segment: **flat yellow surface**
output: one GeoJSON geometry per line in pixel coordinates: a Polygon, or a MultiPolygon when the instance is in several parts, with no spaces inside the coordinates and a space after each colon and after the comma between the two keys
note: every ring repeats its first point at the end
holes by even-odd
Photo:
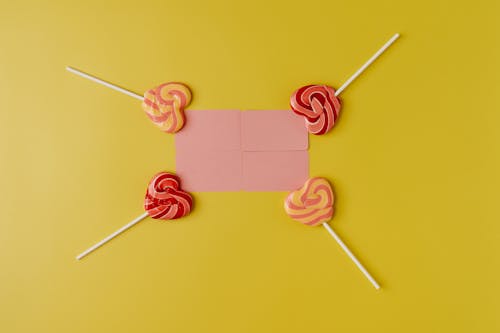
{"type": "Polygon", "coordinates": [[[497,1],[280,1],[162,1],[158,4],[142,1],[1,1],[0,19],[0,332],[500,332],[500,214],[498,202],[500,182],[499,90],[500,86],[499,6],[497,1]],[[147,220],[79,263],[73,258],[81,251],[141,213],[146,182],[159,170],[175,170],[174,138],[158,131],[143,115],[138,101],[64,71],[66,64],[78,67],[140,93],[164,81],[185,81],[193,90],[192,109],[286,109],[291,91],[307,83],[326,83],[338,88],[393,33],[401,32],[402,39],[341,95],[344,107],[339,123],[329,135],[311,138],[311,175],[327,177],[334,183],[337,199],[333,226],[384,287],[377,293],[323,228],[308,228],[288,219],[281,206],[285,193],[195,193],[196,209],[189,217],[175,223],[147,220]]]}

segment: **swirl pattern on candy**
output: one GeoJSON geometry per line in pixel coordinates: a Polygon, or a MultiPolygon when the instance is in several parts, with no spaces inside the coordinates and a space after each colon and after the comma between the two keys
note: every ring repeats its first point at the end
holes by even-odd
{"type": "Polygon", "coordinates": [[[324,85],[308,85],[299,89],[292,94],[290,101],[291,109],[297,114],[305,117],[305,123],[309,132],[316,135],[321,135],[327,133],[334,125],[339,115],[341,107],[340,99],[335,96],[335,90],[331,87],[324,85]]]}
{"type": "Polygon", "coordinates": [[[144,95],[142,107],[147,116],[151,119],[153,123],[163,131],[169,133],[177,133],[184,125],[185,121],[184,108],[189,105],[191,98],[191,93],[188,87],[181,83],[172,82],[168,83],[165,83],[155,88],[148,90],[144,95]]]}
{"type": "Polygon", "coordinates": [[[180,181],[178,177],[172,173],[162,172],[154,176],[148,186],[144,204],[144,207],[148,214],[150,216],[155,219],[160,219],[167,220],[180,218],[190,213],[193,203],[192,198],[190,194],[180,189],[180,181]]]}
{"type": "Polygon", "coordinates": [[[306,225],[312,226],[316,226],[328,221],[332,218],[334,210],[333,208],[334,198],[332,189],[328,181],[323,178],[315,177],[307,180],[303,187],[290,193],[285,200],[284,206],[287,214],[293,219],[306,225]]]}

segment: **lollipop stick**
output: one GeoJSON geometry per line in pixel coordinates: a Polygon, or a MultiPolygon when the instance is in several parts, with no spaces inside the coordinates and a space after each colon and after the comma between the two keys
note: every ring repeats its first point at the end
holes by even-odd
{"type": "Polygon", "coordinates": [[[125,231],[141,221],[149,215],[146,211],[145,213],[139,216],[135,219],[129,223],[119,229],[99,242],[94,245],[83,252],[76,257],[77,260],[79,260],[103,245],[109,241],[125,231]]]}
{"type": "Polygon", "coordinates": [[[323,225],[325,228],[336,241],[340,246],[356,265],[377,290],[380,289],[380,286],[365,268],[354,255],[330,226],[325,222],[323,225]]]}
{"type": "Polygon", "coordinates": [[[115,90],[142,101],[143,100],[143,96],[113,84],[100,79],[94,76],[90,75],[72,67],[68,66],[66,68],[68,71],[87,79],[115,90]]]}
{"type": "Polygon", "coordinates": [[[335,92],[335,96],[339,96],[341,92],[346,89],[349,84],[350,84],[360,75],[385,51],[400,37],[399,33],[397,33],[390,39],[364,64],[335,92]]]}

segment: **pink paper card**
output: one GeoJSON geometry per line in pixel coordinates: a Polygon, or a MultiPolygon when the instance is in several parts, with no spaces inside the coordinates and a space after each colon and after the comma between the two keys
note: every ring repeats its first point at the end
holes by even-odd
{"type": "Polygon", "coordinates": [[[304,123],[304,118],[295,114],[290,110],[254,110],[242,112],[241,130],[242,146],[242,151],[283,151],[304,150],[308,150],[308,133],[304,123]]]}
{"type": "Polygon", "coordinates": [[[243,152],[243,165],[242,182],[243,190],[248,191],[288,191],[300,188],[309,177],[309,160],[307,151],[284,151],[282,152],[243,152]]]}
{"type": "Polygon", "coordinates": [[[237,150],[241,150],[241,112],[237,110],[185,110],[186,121],[185,126],[175,136],[175,143],[177,152],[186,153],[194,149],[199,150],[215,150],[220,151],[237,150]]]}
{"type": "Polygon", "coordinates": [[[232,191],[240,191],[242,187],[241,183],[242,177],[242,160],[240,150],[228,151],[222,151],[200,150],[196,151],[188,150],[177,151],[176,158],[176,174],[180,177],[182,188],[190,192],[209,192],[232,191]]]}

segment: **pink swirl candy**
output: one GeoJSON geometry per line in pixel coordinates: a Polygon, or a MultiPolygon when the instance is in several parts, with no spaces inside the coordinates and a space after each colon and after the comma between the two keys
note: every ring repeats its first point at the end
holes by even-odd
{"type": "Polygon", "coordinates": [[[297,114],[305,117],[305,123],[309,132],[316,135],[321,135],[327,133],[334,125],[339,115],[341,107],[340,101],[335,95],[335,90],[331,87],[324,85],[308,85],[299,89],[291,96],[290,103],[292,110],[297,114]]]}

